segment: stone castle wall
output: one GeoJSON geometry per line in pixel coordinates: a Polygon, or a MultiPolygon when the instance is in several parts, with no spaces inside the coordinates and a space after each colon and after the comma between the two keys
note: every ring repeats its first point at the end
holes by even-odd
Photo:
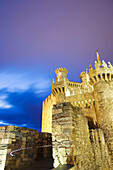
{"type": "Polygon", "coordinates": [[[53,150],[54,166],[56,167],[61,164],[67,164],[68,160],[67,162],[67,159],[71,160],[69,162],[73,164],[72,153],[71,155],[72,140],[72,117],[71,115],[73,111],[72,112],[72,107],[70,103],[61,103],[63,104],[58,104],[53,107],[52,124],[52,140],[53,150]]]}
{"type": "Polygon", "coordinates": [[[113,66],[108,61],[108,66],[103,60],[103,67],[100,68],[98,63],[96,61],[95,63],[95,67],[94,71],[93,69],[90,65],[89,71],[90,83],[93,85],[94,89],[94,90],[95,108],[97,117],[97,121],[98,125],[103,131],[105,135],[105,139],[107,143],[109,151],[109,154],[111,159],[112,169],[113,167],[113,66]]]}
{"type": "MultiPolygon", "coordinates": [[[[54,96],[54,104],[57,104],[53,108],[53,114],[52,111],[52,107],[53,103],[45,105],[43,109],[44,111],[44,120],[50,120],[48,121],[41,121],[45,123],[43,130],[43,133],[46,129],[46,133],[49,130],[53,135],[53,154],[55,158],[55,164],[59,164],[64,161],[66,163],[68,157],[66,151],[67,149],[65,144],[64,149],[62,143],[66,142],[71,148],[72,144],[71,143],[76,143],[76,147],[85,147],[80,144],[75,142],[77,138],[73,139],[72,136],[73,136],[72,129],[76,129],[74,133],[80,133],[80,141],[86,140],[86,144],[85,146],[86,150],[81,150],[81,154],[85,155],[86,153],[90,153],[90,158],[86,155],[87,158],[93,160],[94,164],[84,158],[86,161],[86,163],[83,161],[82,157],[78,156],[76,160],[79,159],[79,164],[81,161],[81,165],[76,163],[77,168],[81,166],[81,169],[85,164],[89,164],[88,166],[93,166],[97,169],[102,169],[102,166],[105,170],[108,166],[110,169],[109,157],[110,155],[110,161],[113,170],[113,67],[109,61],[107,65],[103,59],[102,66],[100,66],[95,60],[95,68],[94,70],[90,64],[89,66],[89,70],[86,69],[86,72],[81,72],[80,77],[82,83],[72,82],[67,79],[67,74],[68,70],[60,67],[56,71],[57,77],[56,75],[56,80],[52,82],[52,93],[50,94],[54,96]],[[70,133],[66,135],[63,130],[68,123],[69,125],[67,129],[70,133]],[[66,105],[66,101],[72,103],[68,105],[69,109],[65,110],[66,106],[63,107],[63,104],[66,105]],[[91,134],[96,139],[93,142],[89,139],[89,135],[91,138],[91,134]],[[80,113],[75,109],[77,111],[74,111],[74,107],[81,109],[80,113]],[[84,122],[83,129],[80,123],[80,121],[84,122]],[[62,150],[65,156],[61,155],[61,150],[62,150]],[[63,136],[61,143],[57,142],[61,140],[62,136],[63,136]],[[50,123],[49,129],[48,126],[48,122],[50,123]],[[102,156],[98,158],[98,154],[102,156]],[[105,157],[107,158],[107,162],[105,161],[105,157]],[[58,132],[54,130],[57,128],[58,132]],[[73,119],[74,116],[77,119],[73,119]],[[86,125],[89,125],[88,129],[86,125]],[[101,130],[95,130],[99,128],[101,130]],[[62,107],[59,109],[60,105],[62,107]],[[88,143],[88,148],[86,147],[88,143]],[[92,157],[91,155],[96,155],[92,157]],[[66,137],[66,141],[64,140],[66,137]],[[104,133],[104,135],[101,134],[104,133]]],[[[51,99],[47,98],[47,104],[51,99]]],[[[74,160],[69,163],[75,162],[74,160]]],[[[71,156],[69,160],[72,160],[71,156]]]]}
{"type": "Polygon", "coordinates": [[[63,88],[62,87],[58,88],[54,89],[54,90],[50,96],[48,96],[43,103],[42,120],[42,132],[47,132],[52,133],[52,109],[53,105],[64,102],[71,102],[72,105],[75,106],[82,108],[85,115],[92,118],[95,124],[97,123],[97,120],[95,112],[95,104],[93,92],[88,93],[88,92],[84,94],[85,93],[81,94],[77,94],[79,95],[75,94],[70,96],[66,96],[66,88],[63,88]]]}
{"type": "Polygon", "coordinates": [[[103,129],[103,130],[105,134],[105,139],[108,145],[109,151],[110,157],[111,155],[112,167],[113,165],[113,80],[112,82],[108,82],[102,81],[104,82],[99,82],[95,83],[94,87],[95,91],[94,95],[95,97],[96,112],[98,120],[97,118],[97,120],[100,128],[103,129]]]}
{"type": "MultiPolygon", "coordinates": [[[[89,84],[85,78],[84,78],[82,79],[86,82],[76,83],[78,82],[72,82],[67,79],[67,69],[59,68],[56,72],[57,75],[55,83],[53,80],[52,85],[52,93],[47,97],[43,103],[42,120],[42,132],[52,132],[52,108],[54,104],[56,104],[66,102],[71,102],[73,105],[81,108],[84,109],[84,114],[88,115],[87,116],[92,118],[95,124],[97,123],[97,119],[96,118],[94,100],[93,89],[92,85],[89,84]],[[60,78],[59,76],[59,72],[62,76],[60,78]]],[[[84,76],[85,77],[87,75],[84,73],[83,72],[82,77],[84,76]]]]}
{"type": "Polygon", "coordinates": [[[52,134],[46,133],[38,133],[38,131],[36,130],[14,126],[2,126],[4,127],[0,127],[0,170],[4,170],[4,169],[8,170],[12,170],[19,169],[25,165],[28,164],[28,165],[32,163],[36,159],[52,157],[51,135],[52,134]]]}
{"type": "Polygon", "coordinates": [[[36,158],[36,141],[38,138],[38,131],[30,129],[16,127],[14,126],[9,126],[5,127],[0,127],[0,153],[2,150],[1,161],[1,165],[0,163],[1,168],[0,169],[2,170],[2,169],[4,170],[4,168],[9,170],[10,168],[14,169],[18,168],[24,164],[28,163],[36,158]]]}
{"type": "Polygon", "coordinates": [[[50,133],[45,133],[40,132],[39,134],[38,132],[37,148],[36,146],[37,150],[37,159],[43,159],[41,158],[47,159],[48,158],[52,158],[52,134],[50,133]]]}
{"type": "Polygon", "coordinates": [[[81,109],[77,107],[73,107],[70,103],[61,103],[63,104],[58,104],[53,107],[52,126],[52,136],[53,150],[54,166],[57,167],[58,165],[69,164],[74,164],[74,168],[72,169],[79,170],[86,170],[90,169],[95,170],[99,169],[100,170],[106,169],[110,170],[110,160],[107,145],[105,142],[104,137],[103,131],[100,129],[95,129],[89,130],[88,121],[81,109]]]}
{"type": "Polygon", "coordinates": [[[52,125],[52,108],[55,103],[56,105],[56,100],[53,94],[52,94],[48,96],[49,97],[44,100],[46,101],[43,101],[43,105],[42,116],[42,132],[45,132],[52,133],[52,127],[51,129],[52,125]]]}

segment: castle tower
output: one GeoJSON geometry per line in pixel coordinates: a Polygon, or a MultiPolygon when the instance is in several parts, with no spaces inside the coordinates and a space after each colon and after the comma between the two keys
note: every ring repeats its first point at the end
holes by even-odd
{"type": "Polygon", "coordinates": [[[54,83],[54,79],[53,78],[52,85],[52,93],[44,100],[46,101],[43,101],[42,119],[42,132],[47,132],[52,133],[52,111],[53,105],[58,104],[56,103],[61,103],[65,101],[65,89],[67,78],[67,76],[68,70],[64,68],[59,67],[61,68],[57,68],[55,72],[57,75],[55,82],[54,83]]]}
{"type": "Polygon", "coordinates": [[[111,155],[111,159],[112,165],[113,167],[113,66],[109,63],[108,62],[109,66],[108,67],[104,60],[101,69],[99,65],[96,61],[95,64],[95,69],[94,71],[90,64],[89,71],[89,76],[91,85],[93,85],[94,89],[94,96],[96,113],[98,126],[102,129],[103,129],[105,136],[105,138],[107,142],[109,151],[109,155],[111,155]]]}
{"type": "Polygon", "coordinates": [[[65,85],[66,83],[68,70],[65,68],[60,67],[56,69],[55,72],[57,75],[55,85],[57,86],[61,85],[65,85]]]}
{"type": "Polygon", "coordinates": [[[66,68],[62,68],[60,67],[56,69],[55,72],[57,76],[56,77],[55,84],[53,81],[52,86],[52,93],[56,98],[56,103],[60,103],[65,102],[65,92],[67,84],[67,76],[68,70],[66,68]]]}

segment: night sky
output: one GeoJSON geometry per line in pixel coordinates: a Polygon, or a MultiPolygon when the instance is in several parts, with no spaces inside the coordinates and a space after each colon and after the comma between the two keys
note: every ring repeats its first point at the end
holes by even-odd
{"type": "Polygon", "coordinates": [[[107,62],[110,61],[113,65],[113,0],[0,0],[0,125],[11,125],[21,126],[37,129],[40,131],[41,125],[41,118],[42,102],[51,92],[52,79],[55,78],[54,70],[60,66],[65,67],[69,70],[68,77],[70,81],[79,81],[79,75],[81,71],[85,71],[89,66],[90,63],[93,66],[96,59],[96,50],[98,50],[101,59],[107,62]]]}

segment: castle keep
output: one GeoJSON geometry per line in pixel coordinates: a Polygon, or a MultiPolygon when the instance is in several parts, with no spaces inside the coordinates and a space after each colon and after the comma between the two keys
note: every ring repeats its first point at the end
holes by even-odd
{"type": "Polygon", "coordinates": [[[56,80],[52,82],[52,93],[47,97],[43,103],[42,124],[42,132],[47,132],[52,133],[53,154],[54,162],[54,166],[56,167],[61,164],[73,164],[75,169],[109,169],[113,169],[113,67],[109,61],[107,65],[103,59],[102,66],[99,66],[99,62],[95,61],[95,69],[90,64],[88,69],[80,74],[81,83],[73,82],[68,80],[67,77],[68,70],[65,68],[59,68],[55,70],[56,76],[56,80]]]}
{"type": "MultiPolygon", "coordinates": [[[[42,132],[39,133],[37,130],[30,129],[22,127],[12,126],[6,126],[0,127],[0,170],[12,170],[24,168],[26,165],[35,164],[37,160],[44,159],[54,159],[54,165],[55,169],[57,166],[67,164],[73,167],[69,170],[113,170],[113,67],[109,61],[107,65],[104,60],[101,67],[99,61],[95,61],[95,69],[90,64],[88,69],[80,74],[81,83],[73,82],[68,80],[67,77],[68,69],[59,67],[61,68],[56,69],[56,80],[52,82],[52,93],[43,101],[42,124],[42,132]]],[[[53,167],[51,163],[51,168],[53,167]]]]}

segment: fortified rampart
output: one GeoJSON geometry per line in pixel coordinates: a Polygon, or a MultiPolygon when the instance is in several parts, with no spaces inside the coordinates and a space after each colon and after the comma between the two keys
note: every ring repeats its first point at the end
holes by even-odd
{"type": "Polygon", "coordinates": [[[44,158],[52,157],[52,146],[51,134],[49,133],[38,133],[38,131],[36,130],[14,126],[2,126],[4,127],[0,127],[0,170],[12,170],[19,169],[25,165],[30,164],[34,161],[41,158],[41,159],[44,158]]]}

